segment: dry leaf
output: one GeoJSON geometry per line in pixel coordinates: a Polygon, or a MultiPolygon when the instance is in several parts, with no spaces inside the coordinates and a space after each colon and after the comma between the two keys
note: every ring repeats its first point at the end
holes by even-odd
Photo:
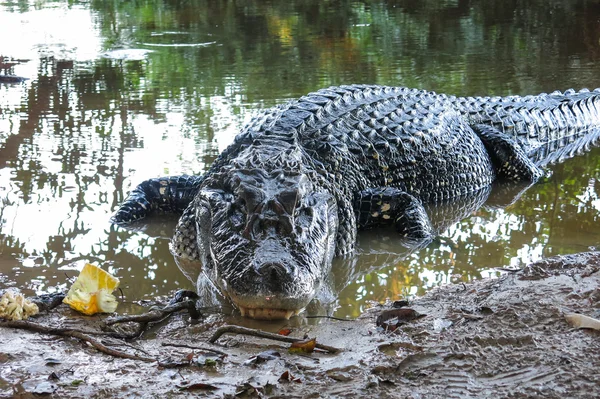
{"type": "Polygon", "coordinates": [[[314,339],[309,339],[292,343],[289,349],[289,353],[311,353],[314,351],[316,344],[316,338],[312,338],[314,339]]]}
{"type": "Polygon", "coordinates": [[[300,378],[295,377],[287,370],[279,377],[278,381],[281,382],[293,382],[300,383],[302,382],[300,378]]]}
{"type": "Polygon", "coordinates": [[[185,386],[181,386],[178,388],[182,391],[187,390],[215,390],[219,389],[219,388],[213,385],[208,384],[204,383],[193,383],[185,386]]]}
{"type": "Polygon", "coordinates": [[[283,328],[278,331],[278,333],[279,335],[286,336],[290,335],[293,330],[288,328],[283,328]]]}
{"type": "Polygon", "coordinates": [[[569,314],[565,314],[565,318],[573,327],[578,328],[584,328],[591,329],[600,330],[600,320],[596,319],[580,314],[574,313],[569,314]]]}
{"type": "Polygon", "coordinates": [[[274,360],[281,357],[280,353],[274,350],[268,350],[262,352],[243,363],[247,365],[255,364],[259,364],[270,360],[274,360]]]}
{"type": "Polygon", "coordinates": [[[376,325],[385,329],[389,331],[393,331],[402,324],[412,320],[423,316],[423,315],[410,308],[400,308],[398,309],[392,309],[383,311],[376,319],[376,325]]]}

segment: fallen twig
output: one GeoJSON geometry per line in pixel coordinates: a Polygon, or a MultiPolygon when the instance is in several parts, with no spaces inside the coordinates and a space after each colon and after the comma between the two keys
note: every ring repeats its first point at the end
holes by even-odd
{"type": "Polygon", "coordinates": [[[308,319],[313,319],[322,318],[340,321],[356,321],[356,319],[352,319],[340,318],[332,316],[322,315],[313,315],[309,316],[303,316],[308,319]]]}
{"type": "MultiPolygon", "coordinates": [[[[133,349],[143,353],[149,356],[151,356],[151,354],[147,351],[137,346],[130,344],[126,342],[115,340],[118,342],[108,342],[109,345],[120,346],[118,345],[129,347],[133,349]]],[[[107,341],[109,340],[104,340],[102,341],[103,343],[107,341]]]]}
{"type": "Polygon", "coordinates": [[[189,310],[192,318],[199,318],[200,314],[197,310],[193,301],[186,301],[166,306],[163,308],[154,310],[138,315],[121,316],[108,318],[103,322],[107,325],[111,325],[128,322],[146,323],[159,321],[173,313],[183,310],[189,310]],[[196,314],[192,314],[192,312],[197,312],[196,314]],[[198,315],[198,317],[193,317],[194,315],[198,315]]]}
{"type": "Polygon", "coordinates": [[[138,356],[113,349],[106,346],[87,334],[98,334],[107,335],[104,332],[84,331],[73,329],[57,328],[47,327],[36,323],[20,320],[22,321],[8,321],[0,322],[0,327],[5,327],[33,331],[46,334],[71,337],[79,339],[89,343],[98,350],[106,354],[116,357],[151,362],[155,362],[156,359],[138,356]]]}
{"type": "Polygon", "coordinates": [[[213,352],[224,356],[228,356],[228,353],[215,349],[203,346],[199,346],[191,345],[177,343],[165,342],[164,342],[160,344],[163,346],[178,347],[180,347],[197,350],[213,352]]]}
{"type": "Polygon", "coordinates": [[[5,327],[17,329],[22,329],[54,335],[68,336],[71,332],[75,332],[84,334],[97,335],[111,336],[113,334],[109,332],[90,330],[85,330],[70,328],[61,328],[49,327],[36,323],[30,321],[22,320],[8,321],[10,320],[3,321],[0,318],[0,327],[5,327]]]}
{"type": "MultiPolygon", "coordinates": [[[[224,334],[230,333],[246,335],[269,339],[290,343],[301,341],[304,339],[295,338],[267,332],[238,326],[229,325],[221,327],[213,334],[209,340],[210,343],[214,343],[224,334]]],[[[327,351],[330,353],[337,353],[341,351],[341,349],[317,343],[315,347],[319,349],[327,351]]]]}

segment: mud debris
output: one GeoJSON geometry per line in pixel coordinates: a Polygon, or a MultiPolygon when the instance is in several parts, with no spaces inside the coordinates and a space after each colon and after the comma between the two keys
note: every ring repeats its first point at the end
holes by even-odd
{"type": "MultiPolygon", "coordinates": [[[[171,359],[182,364],[176,368],[164,368],[159,363],[112,357],[86,345],[76,336],[51,339],[45,334],[8,328],[6,322],[0,322],[0,398],[16,397],[97,398],[134,396],[153,397],[191,397],[201,394],[208,397],[371,397],[391,398],[484,397],[505,398],[509,397],[596,398],[600,384],[600,331],[574,328],[564,317],[569,314],[585,315],[594,318],[598,315],[600,292],[600,255],[594,252],[547,259],[496,279],[439,287],[410,303],[410,309],[426,316],[403,321],[393,332],[378,328],[375,321],[384,312],[403,309],[392,307],[392,303],[374,307],[353,323],[341,324],[335,320],[323,319],[317,324],[294,326],[288,338],[299,340],[308,335],[343,349],[337,354],[318,352],[298,354],[287,352],[289,344],[253,336],[234,334],[211,345],[208,340],[228,321],[221,316],[208,316],[201,325],[191,325],[186,314],[175,314],[168,323],[157,327],[143,339],[130,343],[153,359],[171,359]]],[[[35,323],[58,326],[68,320],[70,328],[92,329],[89,319],[73,319],[69,309],[59,307],[35,318],[35,323]]],[[[267,323],[263,327],[275,333],[288,325],[267,323]]],[[[111,346],[115,342],[96,337],[102,345],[111,346]]],[[[103,316],[93,316],[95,323],[102,324],[103,316]]]]}

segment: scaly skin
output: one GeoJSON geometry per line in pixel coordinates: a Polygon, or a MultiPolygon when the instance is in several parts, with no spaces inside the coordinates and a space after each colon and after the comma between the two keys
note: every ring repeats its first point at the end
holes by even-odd
{"type": "Polygon", "coordinates": [[[569,157],[595,143],[600,132],[600,92],[572,91],[524,97],[463,98],[403,88],[372,86],[343,86],[325,89],[264,112],[249,123],[203,177],[183,176],[154,179],[143,183],[135,189],[114,216],[112,221],[122,224],[145,216],[155,209],[183,212],[170,247],[177,258],[202,264],[203,270],[213,284],[239,307],[242,314],[257,318],[282,318],[301,311],[314,296],[329,270],[333,257],[352,253],[358,229],[392,223],[400,233],[416,242],[427,243],[435,234],[422,203],[441,203],[479,194],[496,179],[535,182],[543,175],[541,166],[569,157]]]}

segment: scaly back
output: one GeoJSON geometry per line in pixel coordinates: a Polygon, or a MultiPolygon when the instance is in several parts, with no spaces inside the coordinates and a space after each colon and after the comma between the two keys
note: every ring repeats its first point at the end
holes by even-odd
{"type": "Polygon", "coordinates": [[[528,156],[539,166],[561,161],[589,148],[597,142],[600,134],[600,88],[591,92],[586,89],[576,92],[571,89],[564,92],[556,91],[550,94],[543,93],[537,96],[479,97],[467,97],[449,98],[450,102],[467,118],[470,124],[480,124],[489,125],[517,139],[528,156]]]}

